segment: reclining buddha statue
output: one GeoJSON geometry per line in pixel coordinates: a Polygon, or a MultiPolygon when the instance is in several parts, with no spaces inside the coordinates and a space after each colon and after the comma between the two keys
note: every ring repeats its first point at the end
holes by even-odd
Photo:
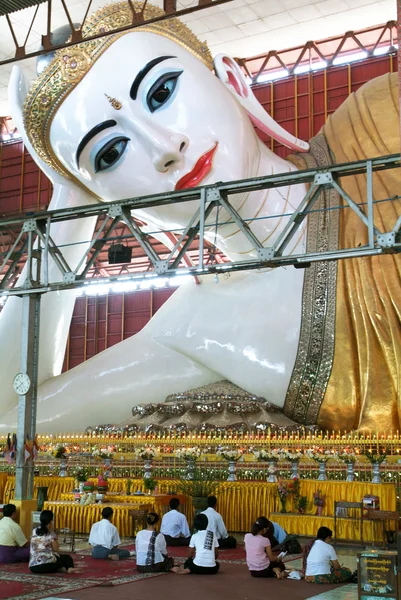
{"type": "MultiPolygon", "coordinates": [[[[225,381],[271,405],[271,425],[317,425],[325,429],[399,429],[401,401],[401,316],[400,258],[394,254],[343,261],[314,263],[309,269],[280,268],[233,274],[216,285],[209,277],[180,287],[141,331],[61,375],[75,295],[74,291],[50,292],[42,298],[39,371],[38,432],[83,430],[86,426],[127,421],[133,406],[163,403],[167,396],[225,381]]],[[[208,49],[177,19],[167,19],[56,51],[29,90],[22,72],[15,67],[11,76],[9,92],[14,120],[31,155],[54,185],[50,210],[135,197],[205,185],[346,162],[399,152],[398,93],[395,75],[385,75],[364,85],[330,116],[320,133],[307,144],[285,132],[259,105],[237,63],[222,54],[213,60],[208,49]],[[272,153],[257,136],[254,125],[289,147],[294,152],[286,161],[272,153]]],[[[233,195],[229,200],[259,239],[272,242],[288,223],[288,214],[299,206],[307,190],[304,184],[233,195]]],[[[312,214],[289,248],[291,252],[352,247],[367,244],[367,230],[352,210],[334,210],[312,214]]],[[[21,298],[10,297],[0,315],[1,431],[15,429],[17,399],[11,383],[19,368],[21,298]]],[[[75,267],[95,227],[94,218],[62,222],[52,227],[52,238],[65,249],[70,266],[75,267]]],[[[133,215],[153,230],[180,231],[195,211],[193,203],[180,203],[134,211],[133,215]]],[[[254,255],[254,249],[232,222],[204,234],[231,260],[254,255]]],[[[83,29],[84,38],[133,21],[129,2],[123,1],[101,9],[89,18],[83,29]]],[[[373,192],[376,199],[396,197],[401,184],[398,170],[374,173],[373,192]]],[[[399,200],[375,204],[375,217],[384,232],[392,228],[401,211],[399,200]]],[[[366,199],[366,177],[360,175],[343,178],[342,187],[356,203],[366,199]]],[[[319,202],[337,208],[341,199],[327,191],[319,202]]],[[[160,9],[147,5],[145,19],[160,15],[160,9]]],[[[50,264],[49,276],[58,281],[57,266],[50,264]]]]}

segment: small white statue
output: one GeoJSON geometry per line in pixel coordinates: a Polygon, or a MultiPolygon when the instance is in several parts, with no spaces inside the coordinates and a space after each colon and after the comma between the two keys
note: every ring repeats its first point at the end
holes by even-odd
{"type": "Polygon", "coordinates": [[[86,506],[94,503],[95,502],[94,498],[94,494],[91,492],[89,492],[85,501],[84,506],[86,506]]]}

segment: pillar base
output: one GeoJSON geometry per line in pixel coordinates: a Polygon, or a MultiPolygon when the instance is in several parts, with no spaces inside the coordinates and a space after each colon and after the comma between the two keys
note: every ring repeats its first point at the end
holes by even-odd
{"type": "Polygon", "coordinates": [[[17,521],[21,527],[26,538],[29,540],[32,534],[31,523],[31,514],[33,511],[37,511],[37,499],[27,500],[19,500],[13,499],[12,502],[17,508],[17,521]]]}

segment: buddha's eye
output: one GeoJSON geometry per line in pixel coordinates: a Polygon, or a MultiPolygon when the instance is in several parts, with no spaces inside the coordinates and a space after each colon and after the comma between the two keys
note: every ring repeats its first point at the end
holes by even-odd
{"type": "Polygon", "coordinates": [[[100,149],[96,155],[94,163],[95,172],[103,171],[109,168],[115,164],[121,157],[123,155],[127,145],[129,138],[121,136],[112,139],[108,142],[100,149]]]}
{"type": "Polygon", "coordinates": [[[176,87],[179,76],[182,74],[182,71],[177,71],[175,72],[168,72],[161,76],[151,87],[147,95],[146,100],[148,107],[151,112],[155,111],[165,104],[173,94],[176,87]]]}

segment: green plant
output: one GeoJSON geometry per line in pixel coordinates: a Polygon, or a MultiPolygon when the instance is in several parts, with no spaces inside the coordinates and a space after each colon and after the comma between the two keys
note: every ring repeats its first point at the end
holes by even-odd
{"type": "Polygon", "coordinates": [[[325,505],[326,495],[323,495],[320,489],[318,489],[313,495],[313,502],[315,506],[322,507],[325,505]]]}
{"type": "Polygon", "coordinates": [[[64,459],[67,451],[66,447],[60,444],[53,449],[52,454],[56,459],[64,459]]]}
{"type": "Polygon", "coordinates": [[[149,478],[145,478],[143,479],[144,485],[145,490],[152,492],[154,491],[157,485],[157,481],[154,478],[150,477],[149,478]]]}
{"type": "Polygon", "coordinates": [[[296,500],[296,507],[299,512],[304,513],[307,508],[308,504],[308,501],[307,496],[298,496],[296,500]]]}
{"type": "Polygon", "coordinates": [[[79,482],[83,483],[86,482],[89,476],[89,470],[83,467],[80,467],[76,472],[75,476],[78,481],[79,482]]]}
{"type": "Polygon", "coordinates": [[[387,456],[389,452],[388,448],[384,447],[385,448],[378,448],[376,452],[370,448],[371,449],[365,451],[364,453],[369,462],[373,463],[371,464],[378,463],[380,464],[385,461],[387,456]]]}
{"type": "Polygon", "coordinates": [[[205,498],[212,495],[215,495],[223,483],[210,478],[208,471],[204,471],[198,468],[193,470],[193,479],[181,479],[176,481],[175,484],[176,491],[190,497],[205,498]]]}

